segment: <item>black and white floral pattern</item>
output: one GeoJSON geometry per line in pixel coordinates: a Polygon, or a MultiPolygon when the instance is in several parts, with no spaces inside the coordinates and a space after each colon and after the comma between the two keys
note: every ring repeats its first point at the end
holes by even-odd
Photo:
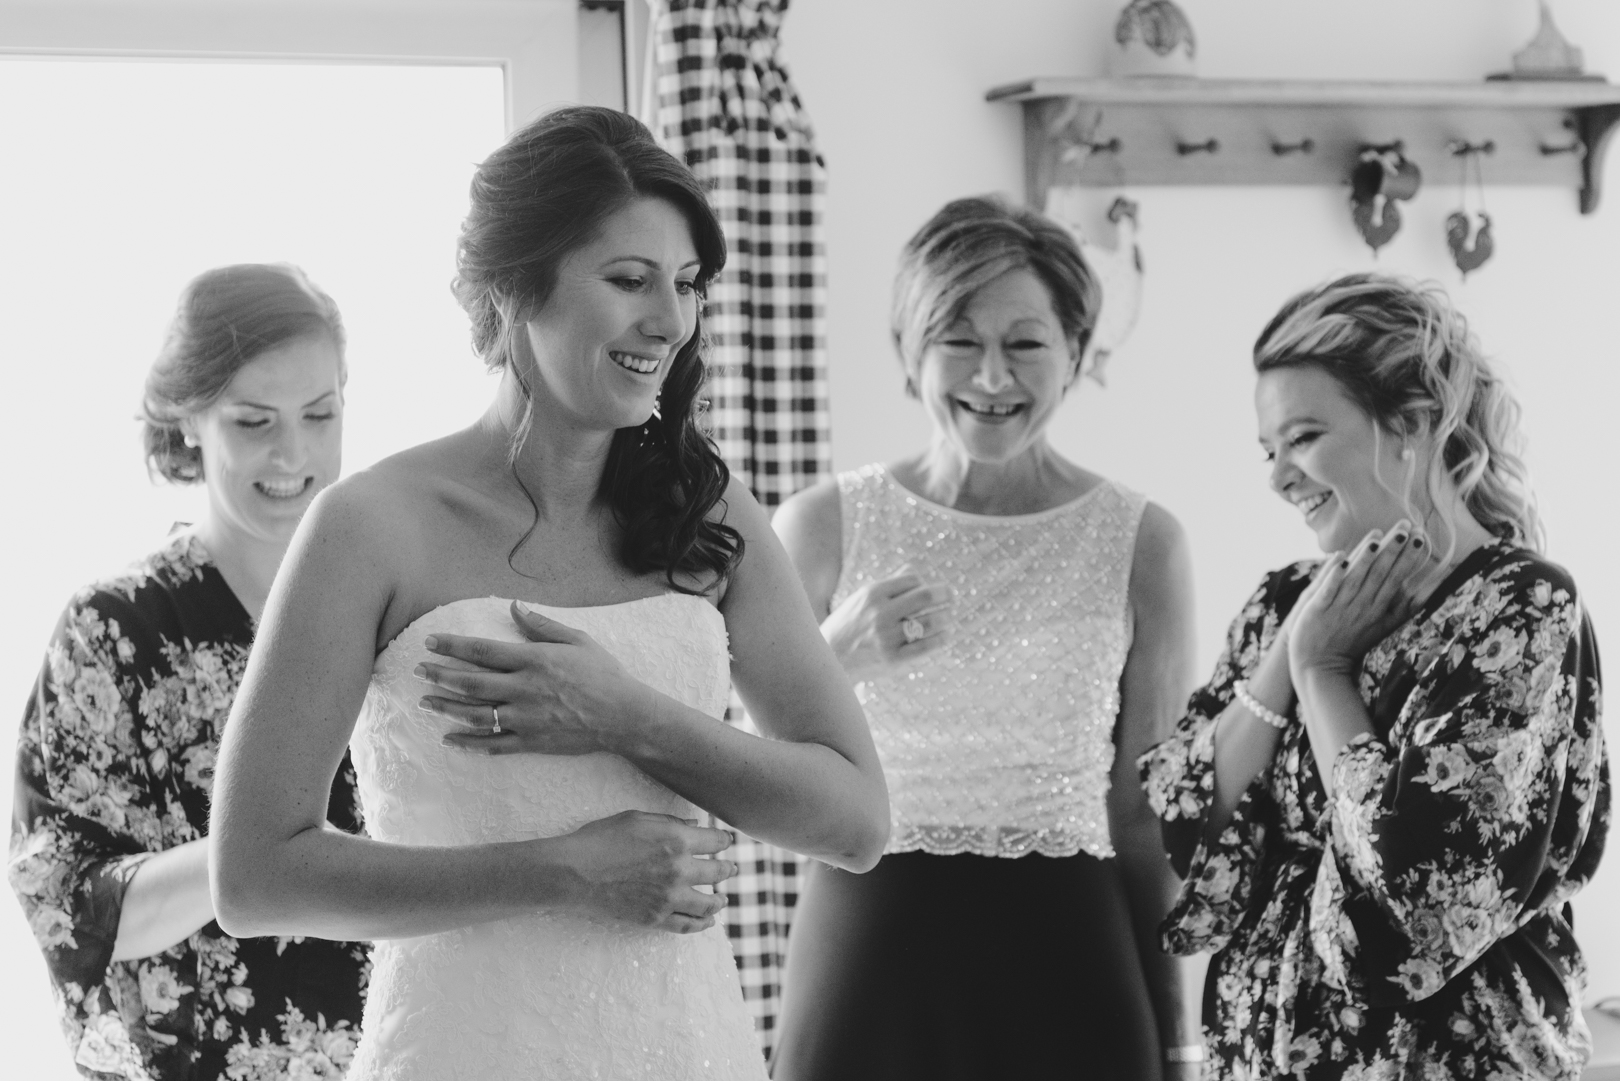
{"type": "MultiPolygon", "coordinates": [[[[199,542],[183,533],[124,574],[81,590],[68,605],[53,637],[20,730],[9,876],[45,956],[73,1058],[86,1078],[267,1080],[340,1078],[356,1043],[369,961],[365,944],[274,938],[237,940],[211,924],[168,951],[130,962],[111,961],[124,892],[140,864],[154,853],[204,836],[218,740],[244,670],[254,625],[199,542]]],[[[346,758],[334,784],[328,816],[340,829],[358,830],[353,773],[346,758]]]]}
{"type": "Polygon", "coordinates": [[[1577,1078],[1590,1047],[1579,1009],[1585,974],[1566,902],[1592,877],[1606,837],[1610,788],[1601,724],[1600,677],[1595,639],[1567,572],[1534,554],[1496,542],[1468,556],[1419,613],[1364,657],[1359,685],[1376,733],[1353,740],[1333,762],[1334,796],[1328,799],[1302,726],[1286,729],[1271,768],[1255,780],[1220,836],[1207,840],[1203,822],[1214,800],[1213,725],[1233,697],[1233,684],[1256,666],[1317,567],[1305,562],[1269,575],[1234,623],[1211,682],[1195,694],[1173,737],[1141,758],[1144,781],[1185,884],[1161,931],[1172,953],[1214,952],[1203,1000],[1210,1078],[1450,1079],[1577,1078]]]}

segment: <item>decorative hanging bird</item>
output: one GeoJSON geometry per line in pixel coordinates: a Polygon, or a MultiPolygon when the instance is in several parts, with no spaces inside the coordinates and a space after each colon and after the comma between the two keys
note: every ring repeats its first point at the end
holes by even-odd
{"type": "Polygon", "coordinates": [[[1459,211],[1451,213],[1446,220],[1446,230],[1447,240],[1454,262],[1465,277],[1470,272],[1477,269],[1490,259],[1494,252],[1491,218],[1483,211],[1478,212],[1479,228],[1469,244],[1470,224],[1467,213],[1459,211]]]}
{"type": "Polygon", "coordinates": [[[1096,276],[1102,289],[1103,302],[1080,370],[1101,385],[1105,385],[1105,368],[1111,356],[1125,341],[1135,326],[1139,314],[1144,280],[1144,261],[1136,237],[1139,207],[1134,201],[1119,196],[1110,206],[1107,217],[1117,228],[1117,244],[1110,249],[1093,242],[1077,227],[1071,226],[1085,260],[1096,276]]]}

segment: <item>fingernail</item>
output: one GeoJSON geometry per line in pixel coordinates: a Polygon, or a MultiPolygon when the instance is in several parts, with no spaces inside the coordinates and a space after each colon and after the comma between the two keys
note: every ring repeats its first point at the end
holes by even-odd
{"type": "Polygon", "coordinates": [[[428,674],[424,665],[419,664],[414,667],[412,674],[419,679],[426,679],[428,674]]]}
{"type": "Polygon", "coordinates": [[[1350,565],[1350,561],[1348,559],[1341,561],[1340,566],[1341,569],[1348,569],[1350,565]]]}
{"type": "Polygon", "coordinates": [[[1379,548],[1379,542],[1374,541],[1369,544],[1368,549],[1369,553],[1377,552],[1379,548]]]}
{"type": "Polygon", "coordinates": [[[430,698],[425,697],[419,700],[418,708],[425,712],[432,712],[433,710],[430,698]]]}
{"type": "Polygon", "coordinates": [[[436,636],[430,635],[424,639],[423,644],[426,649],[433,651],[438,649],[439,643],[436,636]]]}
{"type": "Polygon", "coordinates": [[[1421,537],[1414,537],[1412,543],[1413,547],[1421,549],[1425,546],[1425,540],[1421,537]]]}

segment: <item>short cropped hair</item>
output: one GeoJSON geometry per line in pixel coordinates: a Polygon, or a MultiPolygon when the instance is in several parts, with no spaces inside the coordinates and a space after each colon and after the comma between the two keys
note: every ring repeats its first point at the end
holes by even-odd
{"type": "Polygon", "coordinates": [[[1046,285],[1064,335],[1073,344],[1077,367],[1093,332],[1102,298],[1100,285],[1068,229],[1043,215],[993,195],[959,199],[946,204],[913,236],[903,250],[894,287],[891,326],[894,343],[910,386],[914,384],[922,353],[958,320],[977,291],[1008,272],[1027,268],[1046,285]]]}

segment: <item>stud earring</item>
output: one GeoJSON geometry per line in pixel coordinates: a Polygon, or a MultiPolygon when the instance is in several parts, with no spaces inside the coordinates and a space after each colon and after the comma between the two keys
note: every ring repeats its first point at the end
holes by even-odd
{"type": "Polygon", "coordinates": [[[199,445],[195,437],[189,434],[185,434],[183,437],[183,443],[188,448],[195,449],[199,445]]]}
{"type": "Polygon", "coordinates": [[[1399,454],[1400,458],[1405,461],[1411,461],[1414,457],[1412,449],[1409,447],[1404,447],[1399,454]]]}

